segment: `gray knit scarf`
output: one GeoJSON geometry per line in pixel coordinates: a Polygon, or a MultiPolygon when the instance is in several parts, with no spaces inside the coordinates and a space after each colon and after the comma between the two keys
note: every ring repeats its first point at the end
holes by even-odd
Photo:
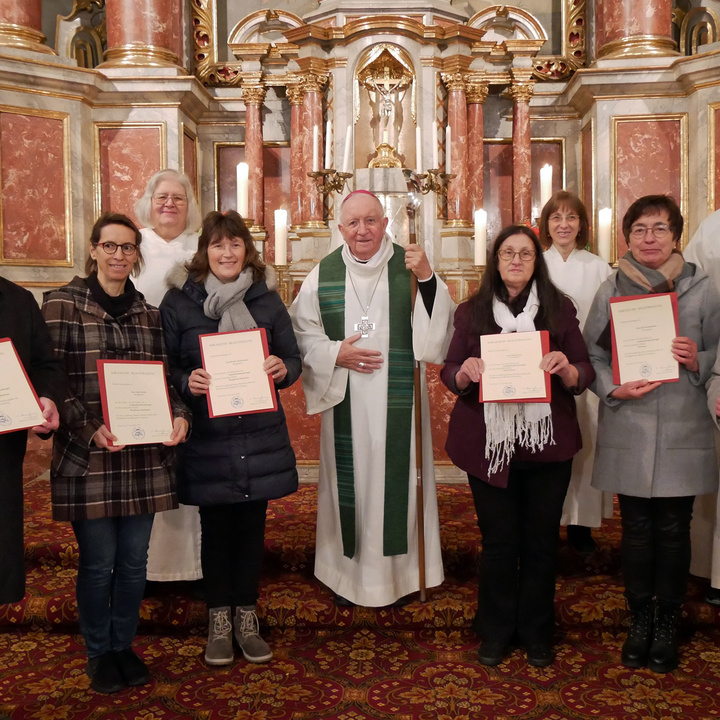
{"type": "Polygon", "coordinates": [[[235,281],[223,283],[211,272],[206,279],[204,285],[208,294],[203,306],[204,314],[210,319],[219,319],[218,332],[225,332],[255,328],[257,326],[244,301],[245,294],[253,283],[253,268],[248,266],[243,270],[235,281]]]}

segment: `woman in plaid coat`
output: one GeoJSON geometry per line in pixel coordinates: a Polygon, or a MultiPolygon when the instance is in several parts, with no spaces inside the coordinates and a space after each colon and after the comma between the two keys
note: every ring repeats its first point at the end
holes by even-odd
{"type": "Polygon", "coordinates": [[[72,522],[80,552],[77,588],[78,615],[88,654],[87,672],[96,691],[108,693],[150,681],[148,669],[132,650],[144,588],[148,545],[155,512],[177,507],[173,466],[174,446],[186,438],[190,414],[173,389],[169,389],[174,420],[172,435],[164,444],[123,446],[110,444],[116,439],[103,421],[96,360],[166,361],[159,311],[145,303],[128,278],[141,264],[140,243],[143,238],[129,217],[108,212],[96,222],[91,235],[86,278],[75,277],[68,285],[45,294],[43,312],[56,351],[63,360],[70,384],[70,393],[60,408],[61,423],[54,440],[51,480],[53,518],[72,522]]]}

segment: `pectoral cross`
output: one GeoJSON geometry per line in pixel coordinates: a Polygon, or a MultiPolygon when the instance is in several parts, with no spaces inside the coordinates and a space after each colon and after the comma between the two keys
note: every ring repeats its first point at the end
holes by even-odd
{"type": "Polygon", "coordinates": [[[354,325],[354,330],[361,333],[361,337],[365,338],[369,337],[369,331],[375,329],[375,324],[370,322],[368,316],[361,316],[361,322],[354,325]]]}

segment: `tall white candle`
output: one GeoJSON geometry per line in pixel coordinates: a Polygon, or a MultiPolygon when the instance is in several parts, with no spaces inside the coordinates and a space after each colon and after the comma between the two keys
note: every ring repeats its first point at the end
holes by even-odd
{"type": "Polygon", "coordinates": [[[287,265],[287,237],[288,233],[287,220],[287,210],[283,209],[276,209],[274,213],[275,225],[275,265],[287,265]]]}
{"type": "Polygon", "coordinates": [[[418,174],[422,173],[422,156],[421,131],[419,127],[416,127],[416,169],[418,174]]]}
{"type": "Polygon", "coordinates": [[[248,189],[249,167],[247,163],[242,162],[237,165],[236,170],[237,185],[236,190],[236,208],[241,217],[246,218],[248,215],[248,189]]]}
{"type": "Polygon", "coordinates": [[[452,152],[452,142],[451,127],[448,125],[446,129],[445,142],[446,140],[446,165],[445,170],[446,174],[451,174],[452,164],[451,160],[452,152]]]}
{"type": "Polygon", "coordinates": [[[552,181],[553,167],[546,163],[540,170],[540,203],[541,211],[552,195],[552,181]]]}
{"type": "Polygon", "coordinates": [[[319,129],[317,125],[313,125],[313,132],[312,157],[313,159],[312,164],[313,172],[318,172],[319,168],[319,129]]]}
{"type": "Polygon", "coordinates": [[[607,207],[599,210],[598,215],[598,226],[597,241],[598,255],[608,263],[611,261],[611,235],[612,209],[607,207]]]}
{"type": "Polygon", "coordinates": [[[474,214],[474,264],[478,266],[486,266],[487,233],[487,213],[482,209],[477,209],[474,214]]]}
{"type": "Polygon", "coordinates": [[[439,164],[438,161],[438,126],[435,120],[432,125],[432,169],[438,169],[439,164]]]}
{"type": "Polygon", "coordinates": [[[331,156],[332,158],[332,127],[331,122],[329,119],[326,124],[325,151],[325,161],[324,168],[328,169],[332,167],[331,156]]]}
{"type": "Polygon", "coordinates": [[[346,173],[350,172],[350,153],[352,141],[352,130],[351,125],[348,125],[346,131],[345,145],[344,149],[343,168],[342,172],[346,173]]]}

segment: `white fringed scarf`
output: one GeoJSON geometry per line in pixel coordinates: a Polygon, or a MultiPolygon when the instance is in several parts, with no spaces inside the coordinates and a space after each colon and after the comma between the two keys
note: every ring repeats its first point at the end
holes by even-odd
{"type": "MultiPolygon", "coordinates": [[[[554,444],[550,403],[484,403],[484,413],[486,432],[485,456],[490,462],[489,475],[497,474],[512,458],[516,443],[533,451],[542,450],[547,443],[554,444]]],[[[518,316],[514,316],[507,305],[496,298],[493,299],[493,318],[503,333],[516,332],[528,332],[536,330],[534,320],[539,308],[539,301],[535,282],[533,282],[527,301],[522,311],[518,316]]]]}

